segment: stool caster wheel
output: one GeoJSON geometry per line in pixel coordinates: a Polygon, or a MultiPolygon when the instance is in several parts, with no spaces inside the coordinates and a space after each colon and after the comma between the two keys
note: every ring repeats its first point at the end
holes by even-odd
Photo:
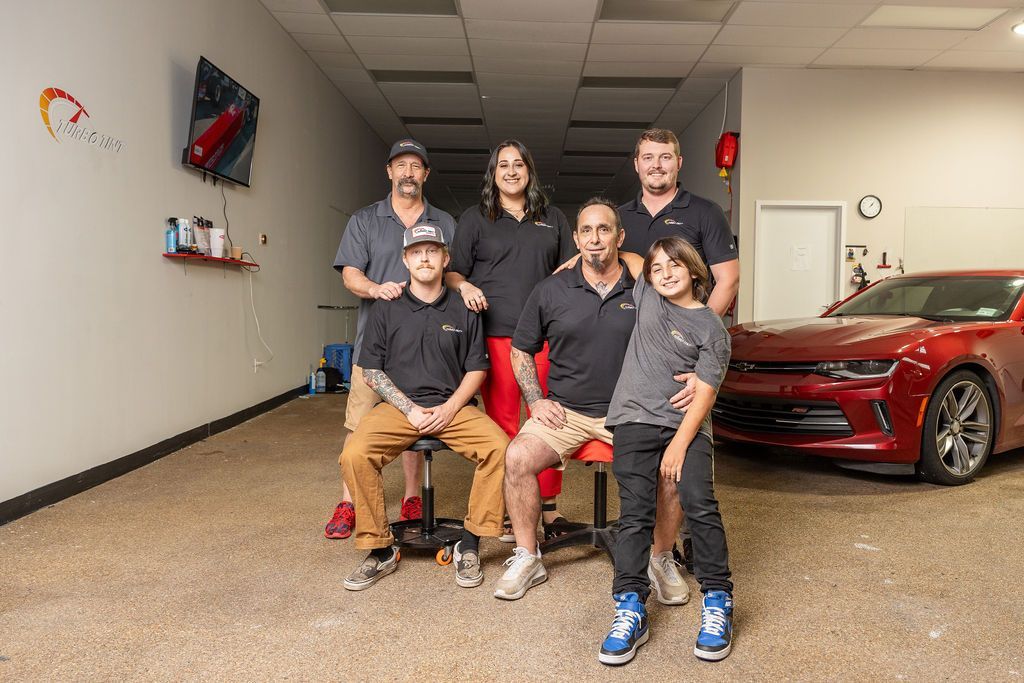
{"type": "Polygon", "coordinates": [[[396,550],[395,555],[395,561],[398,562],[401,560],[401,552],[398,550],[396,550]]]}
{"type": "Polygon", "coordinates": [[[452,563],[453,557],[452,547],[447,546],[438,550],[434,558],[439,566],[446,566],[452,563]]]}

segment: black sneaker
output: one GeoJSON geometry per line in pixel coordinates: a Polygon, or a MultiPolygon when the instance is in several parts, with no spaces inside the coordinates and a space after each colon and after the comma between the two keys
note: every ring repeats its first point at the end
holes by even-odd
{"type": "Polygon", "coordinates": [[[674,545],[672,551],[674,559],[692,575],[694,574],[692,539],[689,537],[680,539],[682,542],[682,553],[679,549],[678,544],[674,545]]]}
{"type": "Polygon", "coordinates": [[[383,560],[379,559],[372,554],[368,555],[358,568],[351,573],[343,582],[344,587],[349,590],[355,591],[367,589],[385,576],[395,571],[399,561],[399,555],[396,548],[392,547],[391,557],[383,560]]]}

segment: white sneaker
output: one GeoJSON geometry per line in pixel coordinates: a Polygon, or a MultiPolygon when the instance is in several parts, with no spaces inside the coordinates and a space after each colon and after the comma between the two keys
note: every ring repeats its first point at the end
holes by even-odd
{"type": "Polygon", "coordinates": [[[513,555],[505,563],[508,568],[496,585],[494,596],[499,599],[514,600],[521,598],[531,588],[547,580],[547,573],[539,557],[530,554],[528,550],[522,547],[516,547],[513,555]]]}
{"type": "Polygon", "coordinates": [[[680,565],[676,562],[671,551],[666,551],[655,555],[651,556],[648,568],[648,576],[655,591],[658,602],[664,605],[683,605],[689,600],[689,589],[679,570],[680,565]]]}

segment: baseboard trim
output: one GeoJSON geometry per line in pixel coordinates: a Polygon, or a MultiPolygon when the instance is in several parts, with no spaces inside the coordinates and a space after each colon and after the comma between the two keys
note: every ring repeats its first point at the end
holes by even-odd
{"type": "Polygon", "coordinates": [[[231,428],[279,406],[308,391],[308,385],[304,384],[228,416],[191,429],[140,450],[0,503],[0,526],[125,474],[208,437],[231,428]]]}

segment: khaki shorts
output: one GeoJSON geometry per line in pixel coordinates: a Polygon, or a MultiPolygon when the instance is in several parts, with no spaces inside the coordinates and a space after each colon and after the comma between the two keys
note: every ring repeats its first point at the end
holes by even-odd
{"type": "Polygon", "coordinates": [[[367,386],[363,378],[363,368],[353,364],[351,376],[351,383],[347,401],[344,427],[350,431],[354,432],[362,419],[374,406],[381,402],[381,398],[374,390],[367,386]]]}
{"type": "Polygon", "coordinates": [[[524,423],[518,434],[529,434],[537,437],[556,452],[562,463],[552,469],[563,470],[571,455],[589,440],[598,440],[610,445],[612,444],[612,433],[605,428],[605,417],[593,418],[565,408],[567,424],[558,430],[552,429],[531,418],[524,423]]]}

